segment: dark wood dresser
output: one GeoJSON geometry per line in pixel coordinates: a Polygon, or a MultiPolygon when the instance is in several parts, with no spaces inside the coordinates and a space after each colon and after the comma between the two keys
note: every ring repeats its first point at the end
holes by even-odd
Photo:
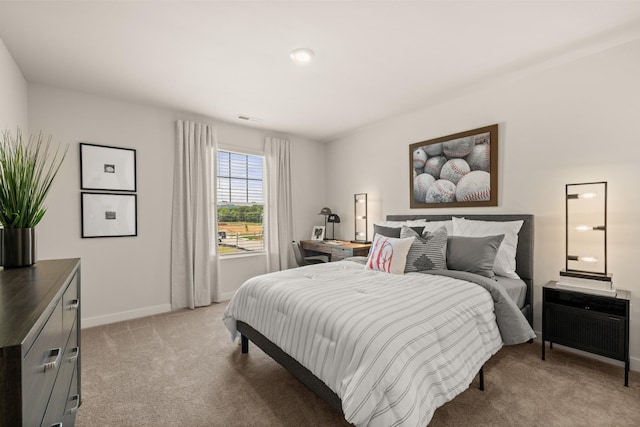
{"type": "Polygon", "coordinates": [[[76,411],[80,403],[80,259],[61,259],[39,261],[31,267],[11,269],[0,269],[0,426],[47,426],[66,427],[74,425],[76,411]]]}

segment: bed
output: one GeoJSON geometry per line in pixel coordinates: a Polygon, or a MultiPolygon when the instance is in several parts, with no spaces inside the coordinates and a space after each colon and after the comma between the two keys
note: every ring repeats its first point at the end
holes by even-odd
{"type": "MultiPolygon", "coordinates": [[[[233,338],[241,336],[243,354],[248,352],[249,340],[257,345],[355,425],[407,425],[424,426],[429,422],[435,409],[466,390],[479,372],[482,389],[482,368],[485,362],[505,344],[516,344],[529,341],[535,336],[532,329],[533,217],[529,215],[463,215],[469,222],[478,221],[492,225],[521,221],[515,251],[515,271],[522,288],[509,291],[499,281],[466,271],[427,271],[391,274],[362,267],[367,259],[351,259],[333,263],[309,266],[258,276],[247,281],[230,301],[223,319],[233,338]]],[[[450,221],[451,215],[390,215],[386,221],[401,223],[450,221]]]]}

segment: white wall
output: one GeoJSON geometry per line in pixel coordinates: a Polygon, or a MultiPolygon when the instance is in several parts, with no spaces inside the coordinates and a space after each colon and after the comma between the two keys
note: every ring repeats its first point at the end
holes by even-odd
{"type": "MultiPolygon", "coordinates": [[[[48,211],[37,229],[39,259],[82,257],[82,290],[84,327],[116,321],[170,310],[170,238],[175,122],[179,119],[197,120],[213,124],[217,128],[219,144],[225,147],[246,148],[253,151],[263,151],[264,131],[153,107],[97,97],[45,86],[29,84],[29,118],[32,130],[40,130],[54,135],[54,140],[70,145],[67,157],[47,199],[48,211]],[[80,214],[79,141],[137,149],[138,237],[81,239],[80,214]]],[[[296,226],[297,233],[304,238],[313,224],[313,215],[324,195],[324,165],[322,144],[290,136],[294,164],[294,214],[301,219],[296,226]],[[312,194],[306,190],[311,186],[317,190],[312,194]]],[[[220,260],[221,291],[223,296],[230,297],[246,278],[266,272],[265,255],[220,260]]]]}
{"type": "Polygon", "coordinates": [[[640,371],[640,287],[635,266],[640,248],[640,193],[635,188],[639,179],[640,155],[640,40],[625,45],[530,75],[514,78],[479,89],[437,106],[387,120],[352,133],[328,144],[326,154],[327,176],[327,204],[342,214],[342,236],[349,239],[353,234],[353,193],[369,192],[371,219],[380,220],[387,214],[454,213],[531,213],[536,217],[534,308],[535,330],[541,331],[541,285],[558,277],[558,271],[564,267],[564,184],[608,180],[609,270],[613,272],[615,286],[632,291],[631,324],[631,355],[633,368],[640,371]],[[488,125],[499,123],[499,206],[491,208],[459,209],[409,209],[408,144],[488,125]]]}
{"type": "Polygon", "coordinates": [[[16,129],[19,126],[22,130],[24,136],[28,137],[27,83],[21,72],[1,39],[0,40],[0,133],[9,130],[15,137],[16,129]]]}

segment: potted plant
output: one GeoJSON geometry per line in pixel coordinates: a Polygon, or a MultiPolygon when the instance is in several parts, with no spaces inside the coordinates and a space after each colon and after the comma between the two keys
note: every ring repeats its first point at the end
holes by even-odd
{"type": "Polygon", "coordinates": [[[22,133],[18,127],[15,139],[8,130],[4,132],[0,148],[0,224],[4,227],[0,229],[0,265],[7,267],[24,267],[36,263],[35,238],[35,228],[46,212],[46,208],[43,204],[53,181],[66,155],[68,147],[62,152],[57,147],[54,153],[51,147],[51,135],[46,141],[42,133],[35,137],[30,137],[28,143],[23,140],[22,133]]]}

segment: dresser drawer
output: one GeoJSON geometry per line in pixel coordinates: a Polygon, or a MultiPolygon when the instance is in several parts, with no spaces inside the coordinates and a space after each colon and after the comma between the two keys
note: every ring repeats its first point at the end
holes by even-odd
{"type": "Polygon", "coordinates": [[[325,253],[326,251],[326,246],[325,244],[321,242],[307,241],[308,242],[304,242],[303,247],[308,250],[325,253]]]}
{"type": "Polygon", "coordinates": [[[352,249],[348,247],[342,247],[338,245],[328,244],[321,242],[305,242],[304,249],[319,253],[329,254],[331,257],[331,261],[340,260],[352,256],[352,249]]]}
{"type": "Polygon", "coordinates": [[[62,298],[63,304],[62,308],[63,316],[63,331],[70,331],[76,320],[79,306],[78,289],[78,275],[75,273],[70,283],[62,298]]]}
{"type": "Polygon", "coordinates": [[[351,256],[352,250],[348,248],[335,247],[330,249],[331,256],[331,260],[334,261],[342,260],[343,259],[351,256]]]}
{"type": "Polygon", "coordinates": [[[23,388],[23,425],[32,426],[40,425],[57,375],[62,361],[65,346],[68,335],[63,335],[62,324],[62,304],[59,300],[53,311],[32,345],[25,357],[22,368],[23,388]]]}
{"type": "Polygon", "coordinates": [[[76,413],[79,407],[80,403],[78,372],[78,369],[75,369],[73,373],[72,380],[67,399],[65,407],[63,422],[63,427],[72,427],[75,425],[75,421],[76,413]]]}
{"type": "Polygon", "coordinates": [[[595,295],[556,289],[544,288],[544,301],[548,303],[553,303],[559,306],[573,307],[580,309],[590,310],[606,314],[617,316],[625,316],[627,301],[613,297],[595,295]]]}
{"type": "Polygon", "coordinates": [[[65,415],[65,408],[71,392],[70,389],[72,385],[72,378],[75,378],[75,372],[77,368],[77,361],[79,354],[77,327],[77,323],[74,323],[60,364],[59,371],[42,424],[43,427],[49,427],[61,423],[65,415]]]}
{"type": "Polygon", "coordinates": [[[369,254],[370,247],[362,247],[360,248],[354,248],[351,256],[362,256],[367,257],[369,254]]]}

